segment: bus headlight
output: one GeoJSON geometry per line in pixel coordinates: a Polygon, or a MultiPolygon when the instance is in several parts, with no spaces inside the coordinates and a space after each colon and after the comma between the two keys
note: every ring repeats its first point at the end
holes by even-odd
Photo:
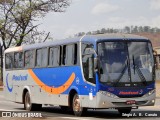
{"type": "Polygon", "coordinates": [[[109,92],[105,91],[100,91],[100,93],[106,96],[114,98],[118,98],[119,97],[109,92]]]}
{"type": "Polygon", "coordinates": [[[152,95],[154,92],[155,94],[155,89],[154,89],[150,91],[144,95],[142,96],[145,97],[152,95]]]}

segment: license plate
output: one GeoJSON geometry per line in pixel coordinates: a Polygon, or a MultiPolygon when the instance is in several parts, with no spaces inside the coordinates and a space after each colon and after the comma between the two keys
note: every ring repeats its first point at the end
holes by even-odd
{"type": "Polygon", "coordinates": [[[128,105],[135,104],[137,102],[134,100],[128,100],[130,101],[126,101],[127,106],[128,105]]]}

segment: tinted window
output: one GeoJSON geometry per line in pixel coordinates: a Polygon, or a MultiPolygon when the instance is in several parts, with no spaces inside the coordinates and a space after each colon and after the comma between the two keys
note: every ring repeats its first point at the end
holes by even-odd
{"type": "Polygon", "coordinates": [[[22,68],[24,66],[23,61],[23,52],[16,52],[18,53],[14,53],[14,60],[15,58],[14,63],[14,67],[17,68],[22,68]]]}
{"type": "Polygon", "coordinates": [[[73,45],[67,45],[63,46],[63,61],[62,61],[64,65],[75,65],[77,62],[77,45],[75,44],[71,44],[73,45]]]}
{"type": "Polygon", "coordinates": [[[42,58],[41,53],[41,49],[37,49],[39,50],[36,50],[36,66],[39,67],[41,66],[41,56],[42,58]]]}
{"type": "Polygon", "coordinates": [[[41,52],[41,57],[42,55],[41,60],[41,65],[42,67],[46,67],[48,63],[48,49],[47,48],[43,48],[41,52]]]}
{"type": "Polygon", "coordinates": [[[73,65],[74,61],[73,62],[74,58],[74,45],[67,45],[66,50],[67,51],[66,54],[66,61],[67,59],[66,64],[69,65],[73,65]]]}
{"type": "Polygon", "coordinates": [[[47,58],[48,54],[48,49],[47,48],[44,48],[36,50],[36,66],[39,67],[43,67],[47,66],[48,56],[47,58]]]}
{"type": "Polygon", "coordinates": [[[28,51],[26,51],[25,54],[25,67],[29,68],[34,66],[34,51],[32,50],[28,51]]]}
{"type": "Polygon", "coordinates": [[[60,61],[59,63],[60,59],[60,47],[53,47],[49,49],[49,66],[59,66],[59,65],[60,61]]]}
{"type": "Polygon", "coordinates": [[[14,62],[14,57],[13,53],[7,53],[5,56],[5,68],[8,69],[12,69],[14,64],[13,60],[14,62]]]}

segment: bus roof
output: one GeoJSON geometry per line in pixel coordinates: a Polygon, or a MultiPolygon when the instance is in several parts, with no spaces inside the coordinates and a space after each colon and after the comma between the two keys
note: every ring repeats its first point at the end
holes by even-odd
{"type": "Polygon", "coordinates": [[[95,43],[98,41],[102,41],[106,40],[104,41],[111,40],[140,40],[149,41],[148,38],[143,37],[141,36],[130,34],[122,34],[112,33],[110,34],[103,34],[89,35],[85,35],[82,37],[69,38],[61,40],[56,40],[48,42],[41,43],[37,43],[28,45],[23,45],[19,47],[15,47],[6,49],[5,52],[5,53],[9,52],[20,51],[28,50],[38,48],[50,46],[53,46],[66,44],[78,42],[84,41],[86,42],[90,42],[94,44],[95,43]]]}

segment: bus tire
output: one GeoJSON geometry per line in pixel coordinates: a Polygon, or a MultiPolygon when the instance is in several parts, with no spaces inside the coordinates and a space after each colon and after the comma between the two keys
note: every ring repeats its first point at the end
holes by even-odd
{"type": "Polygon", "coordinates": [[[118,108],[118,112],[122,115],[122,113],[126,113],[126,114],[130,113],[132,108],[130,107],[126,107],[128,108],[118,108]]]}
{"type": "Polygon", "coordinates": [[[31,100],[29,92],[26,92],[24,99],[24,109],[28,111],[32,111],[39,110],[42,108],[42,104],[35,104],[31,103],[31,100]]]}
{"type": "Polygon", "coordinates": [[[88,110],[85,108],[81,107],[80,99],[79,98],[78,94],[75,94],[73,98],[72,104],[72,108],[75,115],[75,116],[79,116],[79,117],[83,115],[84,115],[84,113],[88,110]]]}

